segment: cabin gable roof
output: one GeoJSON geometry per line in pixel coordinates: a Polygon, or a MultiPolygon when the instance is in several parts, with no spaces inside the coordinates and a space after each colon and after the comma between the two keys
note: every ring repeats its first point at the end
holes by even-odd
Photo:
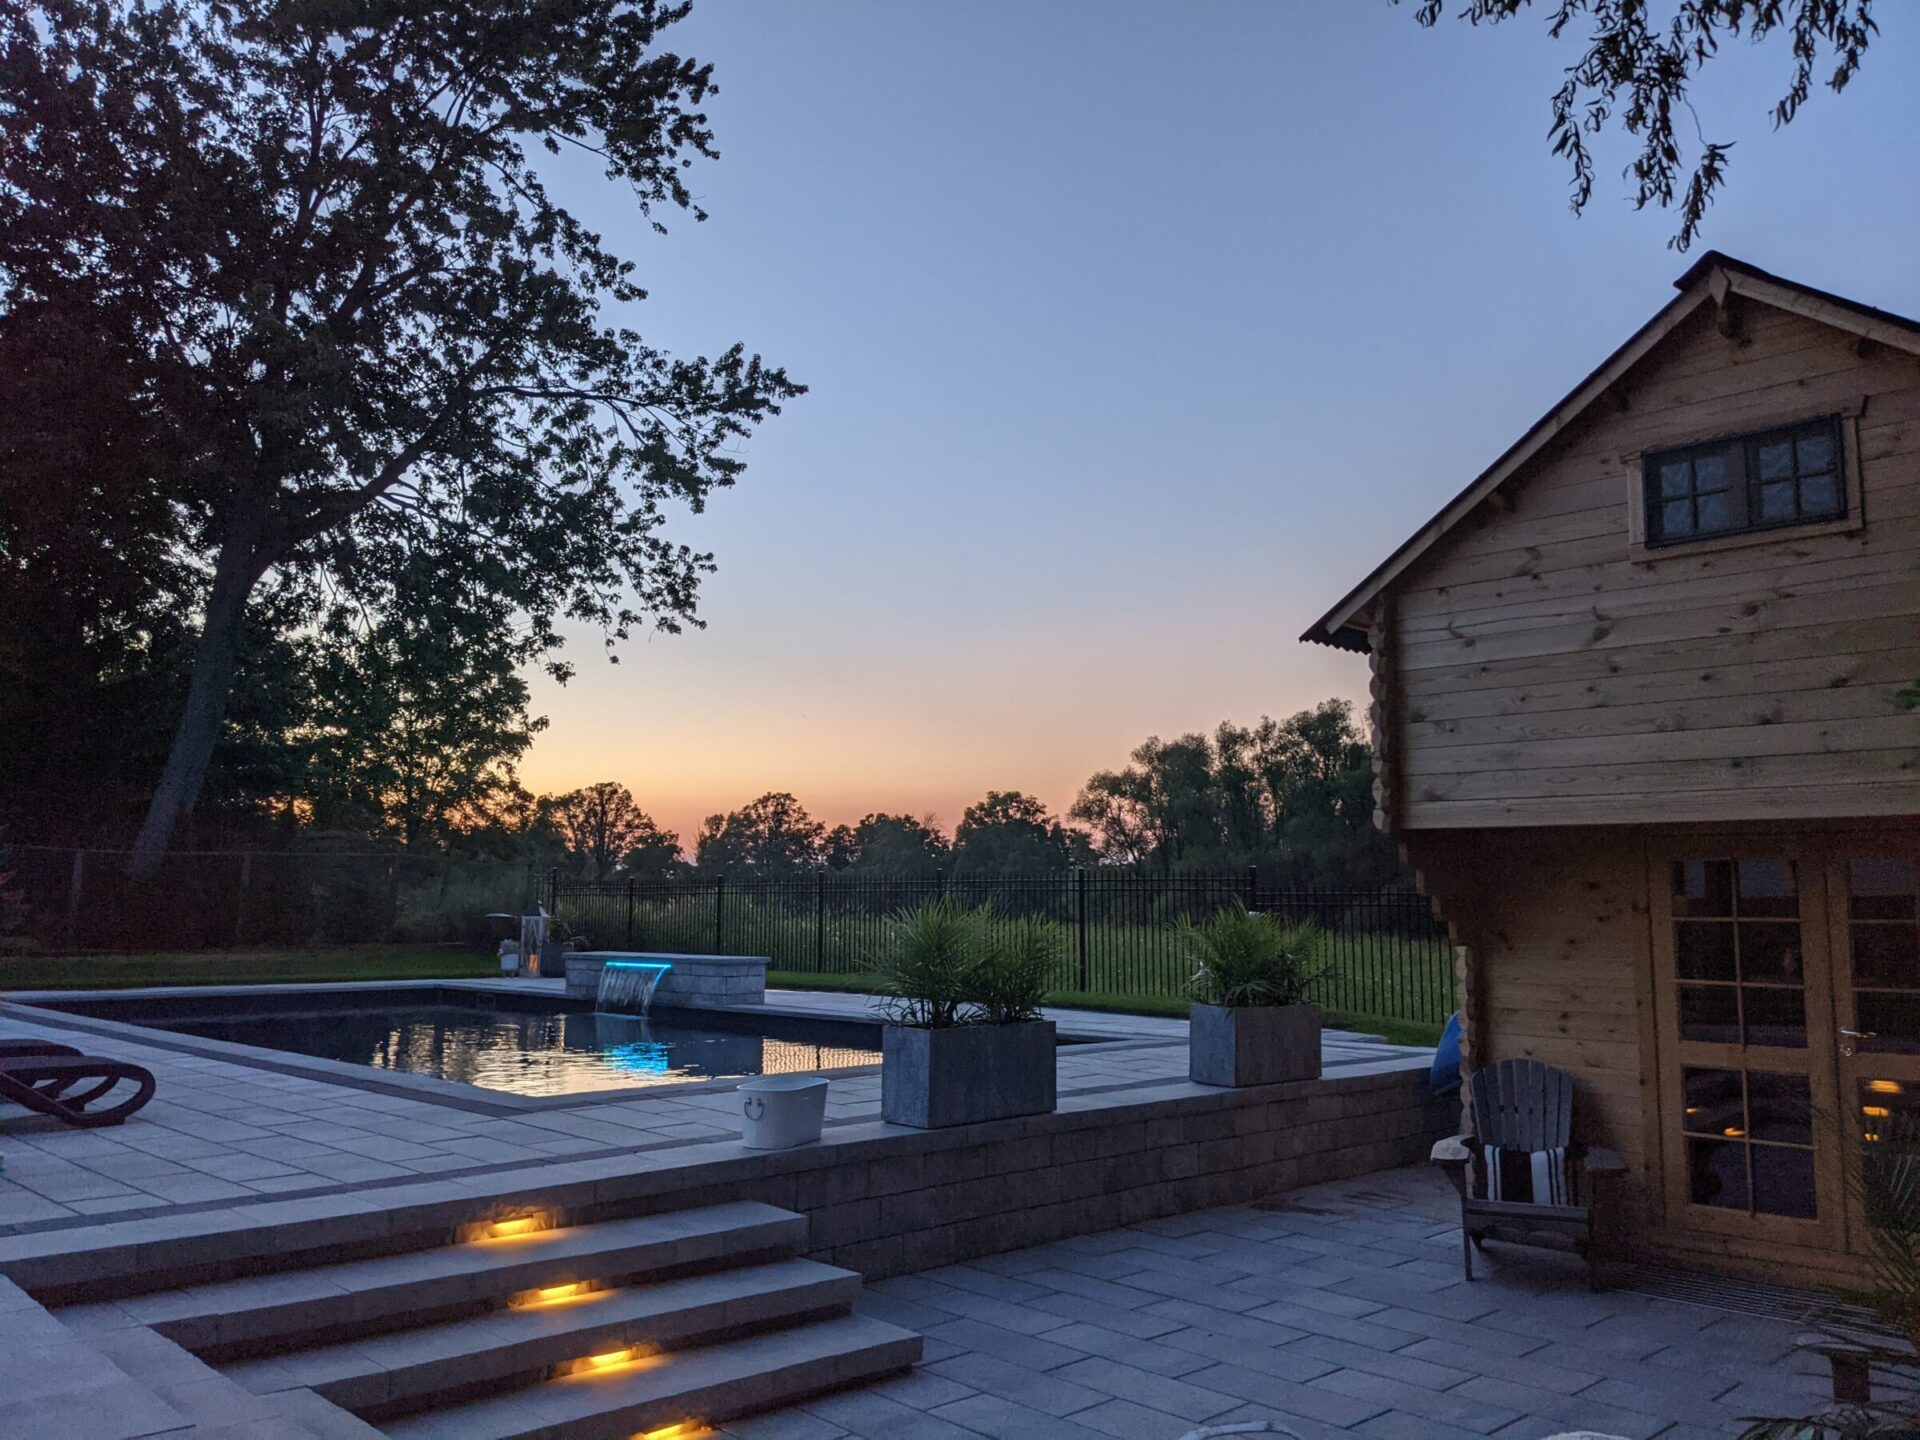
{"type": "Polygon", "coordinates": [[[1369,648],[1366,630],[1359,617],[1399,576],[1489,498],[1702,306],[1711,306],[1727,314],[1733,296],[1786,311],[1893,348],[1920,355],[1920,322],[1778,277],[1718,251],[1707,252],[1674,283],[1678,294],[1607,358],[1504,453],[1306,631],[1300,639],[1364,653],[1369,648]]]}

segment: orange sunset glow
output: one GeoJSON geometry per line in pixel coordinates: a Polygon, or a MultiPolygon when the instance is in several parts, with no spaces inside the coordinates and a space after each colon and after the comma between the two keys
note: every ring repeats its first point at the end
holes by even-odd
{"type": "Polygon", "coordinates": [[[534,708],[551,719],[521,767],[522,780],[535,792],[559,792],[609,778],[626,784],[646,811],[690,846],[704,816],[737,807],[768,791],[791,791],[821,822],[850,823],[873,811],[936,815],[946,831],[989,789],[1023,789],[1063,812],[1091,772],[1120,766],[1141,740],[1297,712],[1333,695],[1363,703],[1366,667],[1361,657],[1297,644],[1283,625],[1259,645],[1272,659],[1250,666],[1241,637],[1161,635],[1150,647],[1150,673],[1128,674],[1128,646],[1091,634],[1070,654],[1071,637],[1029,641],[1024,652],[993,655],[961,641],[942,654],[896,654],[877,681],[863,683],[833,666],[769,657],[748,616],[735,613],[731,572],[772,558],[749,553],[708,582],[710,628],[628,646],[619,665],[602,663],[592,640],[574,642],[582,670],[565,687],[543,682],[534,708]]]}

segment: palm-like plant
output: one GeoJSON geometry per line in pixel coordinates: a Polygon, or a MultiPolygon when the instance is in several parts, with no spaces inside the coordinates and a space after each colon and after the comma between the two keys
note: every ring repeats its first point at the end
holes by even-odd
{"type": "Polygon", "coordinates": [[[873,957],[873,965],[886,995],[880,1010],[891,1023],[921,1028],[946,1028],[963,1023],[969,999],[968,976],[974,960],[976,922],[965,907],[945,898],[897,913],[889,929],[887,946],[873,957]]]}
{"type": "Polygon", "coordinates": [[[1816,1416],[1756,1418],[1739,1440],[1910,1440],[1920,1433],[1920,1113],[1891,1115],[1864,1137],[1850,1183],[1874,1240],[1870,1288],[1847,1298],[1869,1309],[1882,1324],[1879,1331],[1864,1331],[1835,1314],[1821,1325],[1828,1338],[1854,1350],[1888,1398],[1863,1403],[1837,1405],[1816,1416]]]}
{"type": "Polygon", "coordinates": [[[1183,953],[1196,967],[1189,988],[1195,1001],[1230,1008],[1289,1005],[1306,1002],[1311,987],[1325,969],[1320,960],[1324,935],[1312,922],[1284,923],[1270,914],[1250,911],[1238,903],[1197,925],[1184,916],[1176,926],[1183,953]]]}
{"type": "Polygon", "coordinates": [[[975,956],[966,981],[966,992],[982,1023],[1002,1025],[1023,1023],[1041,1019],[1041,1008],[1065,945],[1058,926],[1036,916],[999,921],[986,906],[974,915],[975,956]]]}
{"type": "Polygon", "coordinates": [[[885,995],[881,1010],[890,1023],[921,1028],[944,1028],[967,1024],[1015,1024],[1038,1019],[1064,944],[1058,927],[1037,917],[1001,918],[987,905],[975,910],[945,898],[897,913],[891,925],[886,948],[873,958],[885,995]]]}

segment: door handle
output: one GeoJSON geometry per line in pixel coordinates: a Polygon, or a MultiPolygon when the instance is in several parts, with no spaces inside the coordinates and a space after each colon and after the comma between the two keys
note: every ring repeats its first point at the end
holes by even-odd
{"type": "Polygon", "coordinates": [[[1877,1038],[1877,1032],[1867,1032],[1840,1026],[1839,1033],[1843,1038],[1840,1047],[1842,1058],[1853,1058],[1858,1048],[1854,1041],[1877,1038]]]}

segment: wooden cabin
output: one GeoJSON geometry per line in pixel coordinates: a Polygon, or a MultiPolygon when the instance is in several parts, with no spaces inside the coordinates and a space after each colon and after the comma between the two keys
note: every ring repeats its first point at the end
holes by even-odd
{"type": "Polygon", "coordinates": [[[1806,1282],[1856,1276],[1867,1237],[1844,1182],[1847,1156],[1895,1111],[1920,1111],[1920,715],[1901,695],[1920,681],[1920,324],[1708,253],[1679,279],[1675,298],[1302,637],[1367,654],[1371,661],[1378,823],[1398,838],[1457,943],[1465,1067],[1529,1056],[1573,1073],[1585,1137],[1623,1152],[1630,1170],[1602,1223],[1605,1251],[1806,1282]]]}

